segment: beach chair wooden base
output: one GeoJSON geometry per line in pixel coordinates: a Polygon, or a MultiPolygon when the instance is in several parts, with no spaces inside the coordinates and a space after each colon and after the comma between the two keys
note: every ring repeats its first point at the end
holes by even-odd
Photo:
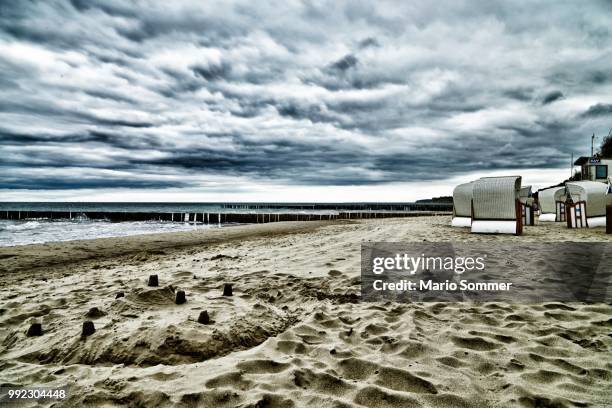
{"type": "Polygon", "coordinates": [[[532,226],[535,225],[534,218],[534,211],[532,206],[521,203],[521,215],[522,225],[532,226]]]}
{"type": "Polygon", "coordinates": [[[584,228],[588,227],[586,209],[586,201],[578,201],[578,202],[571,204],[566,205],[566,210],[567,228],[584,228]]]}
{"type": "Polygon", "coordinates": [[[556,216],[555,221],[560,222],[565,222],[566,220],[566,206],[565,202],[560,201],[556,201],[556,216]]]}

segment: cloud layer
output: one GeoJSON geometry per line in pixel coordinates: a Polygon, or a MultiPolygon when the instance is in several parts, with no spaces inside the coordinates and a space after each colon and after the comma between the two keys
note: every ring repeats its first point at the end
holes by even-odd
{"type": "Polygon", "coordinates": [[[221,181],[239,188],[249,185],[358,186],[405,182],[442,181],[474,172],[567,168],[570,155],[588,154],[591,134],[605,135],[612,126],[612,2],[490,2],[475,4],[470,2],[257,2],[140,2],[72,0],[0,3],[0,190],[143,189],[183,188],[214,191],[221,181]]]}

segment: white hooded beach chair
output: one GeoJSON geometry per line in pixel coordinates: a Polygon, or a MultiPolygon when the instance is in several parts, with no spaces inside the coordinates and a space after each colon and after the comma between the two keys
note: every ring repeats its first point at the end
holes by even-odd
{"type": "Polygon", "coordinates": [[[538,200],[541,213],[539,219],[540,222],[558,222],[565,221],[565,214],[566,188],[564,187],[555,187],[539,190],[538,195],[538,200]]]}
{"type": "Polygon", "coordinates": [[[522,203],[527,204],[528,204],[530,200],[529,200],[532,196],[532,187],[531,185],[527,185],[525,186],[521,186],[520,192],[519,195],[519,199],[522,203]]]}
{"type": "Polygon", "coordinates": [[[472,220],[471,232],[476,233],[500,233],[521,235],[522,231],[521,210],[519,196],[521,185],[521,176],[508,176],[506,177],[486,177],[473,182],[472,220]]]}
{"type": "Polygon", "coordinates": [[[453,191],[453,216],[451,226],[456,227],[471,227],[471,216],[472,194],[473,182],[457,185],[453,191]]]}
{"type": "Polygon", "coordinates": [[[571,198],[572,203],[567,205],[567,222],[568,228],[597,227],[606,225],[606,205],[608,202],[608,186],[603,183],[591,181],[578,181],[574,182],[567,182],[566,186],[568,198],[571,198]]]}

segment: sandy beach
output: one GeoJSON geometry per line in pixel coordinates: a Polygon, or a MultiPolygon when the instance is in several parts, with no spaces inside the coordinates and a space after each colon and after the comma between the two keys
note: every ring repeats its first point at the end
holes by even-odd
{"type": "Polygon", "coordinates": [[[553,303],[525,304],[487,303],[360,303],[360,243],[367,241],[423,242],[427,241],[494,242],[612,241],[604,228],[569,230],[563,225],[551,223],[525,228],[524,236],[476,235],[450,226],[450,216],[398,219],[260,224],[200,231],[113,238],[0,248],[0,383],[4,386],[69,387],[69,398],[54,406],[299,407],[603,407],[612,405],[612,304],[553,303]],[[83,320],[93,320],[96,332],[88,337],[80,337],[83,320]],[[26,331],[32,322],[42,323],[43,336],[26,337],[26,331]],[[187,303],[175,305],[176,291],[185,290],[187,303]],[[159,287],[147,287],[148,276],[158,274],[159,287]],[[199,313],[207,310],[210,324],[198,324],[199,313]],[[221,296],[226,283],[232,284],[233,296],[221,296]]]}

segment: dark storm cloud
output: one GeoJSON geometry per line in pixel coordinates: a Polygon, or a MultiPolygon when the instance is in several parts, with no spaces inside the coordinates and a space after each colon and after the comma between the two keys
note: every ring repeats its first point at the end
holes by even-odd
{"type": "Polygon", "coordinates": [[[610,104],[598,103],[598,104],[590,106],[582,115],[582,116],[587,117],[594,117],[612,115],[612,104],[610,104]]]}
{"type": "Polygon", "coordinates": [[[378,41],[374,38],[370,37],[359,42],[359,48],[364,49],[364,48],[373,47],[380,47],[380,45],[378,41]]]}
{"type": "Polygon", "coordinates": [[[191,185],[179,181],[165,182],[166,181],[145,180],[141,181],[135,180],[113,179],[106,176],[101,176],[95,179],[83,179],[80,177],[67,177],[63,175],[59,177],[45,176],[47,177],[30,176],[26,179],[22,178],[12,178],[8,177],[0,181],[0,189],[4,189],[13,190],[17,189],[40,190],[55,190],[79,188],[86,189],[118,188],[149,189],[178,188],[188,187],[191,185]]]}
{"type": "Polygon", "coordinates": [[[560,91],[556,90],[549,93],[545,95],[542,101],[542,104],[546,105],[563,98],[564,94],[560,91]]]}
{"type": "Polygon", "coordinates": [[[134,103],[138,102],[136,100],[127,96],[119,94],[120,93],[110,91],[102,90],[86,90],[85,93],[90,96],[97,98],[106,99],[117,102],[134,103]]]}
{"type": "Polygon", "coordinates": [[[518,88],[516,89],[511,89],[503,92],[503,95],[509,98],[510,98],[525,102],[525,101],[529,101],[532,99],[533,89],[518,88]]]}
{"type": "Polygon", "coordinates": [[[67,109],[57,105],[50,101],[48,105],[44,105],[40,103],[24,103],[17,101],[4,100],[0,102],[0,112],[41,116],[63,117],[74,122],[88,123],[93,125],[114,127],[119,126],[123,127],[142,128],[146,128],[154,126],[154,122],[122,119],[120,111],[115,119],[102,117],[92,112],[83,110],[78,105],[73,109],[67,109]]]}
{"type": "MultiPolygon", "coordinates": [[[[316,149],[306,144],[287,142],[262,146],[258,144],[248,145],[247,143],[240,153],[219,151],[208,149],[200,149],[197,154],[188,152],[175,152],[169,157],[151,160],[143,160],[133,159],[133,166],[168,166],[182,169],[187,172],[213,171],[219,173],[237,176],[247,172],[263,179],[287,179],[297,184],[336,184],[340,185],[380,183],[386,180],[369,177],[356,177],[352,174],[343,172],[342,167],[347,162],[358,162],[363,156],[356,152],[346,152],[339,148],[316,149]],[[321,163],[319,158],[324,154],[329,157],[327,163],[321,163]]],[[[404,171],[406,166],[400,166],[393,171],[404,171]]],[[[369,159],[360,163],[361,166],[368,166],[369,159]]]]}
{"type": "Polygon", "coordinates": [[[358,63],[358,59],[353,55],[346,55],[346,56],[337,61],[332,64],[331,63],[331,68],[334,69],[341,71],[345,71],[357,65],[358,63]]]}
{"type": "Polygon", "coordinates": [[[593,72],[588,72],[585,79],[595,84],[602,85],[608,82],[612,82],[612,74],[608,72],[600,71],[591,71],[593,72]]]}
{"type": "Polygon", "coordinates": [[[112,16],[129,17],[137,17],[136,11],[128,7],[124,6],[120,3],[110,1],[80,0],[70,0],[70,4],[78,11],[82,12],[94,9],[98,9],[103,12],[112,16]]]}
{"type": "MultiPolygon", "coordinates": [[[[163,144],[156,138],[149,135],[133,135],[127,138],[125,133],[120,132],[112,133],[105,131],[89,130],[84,132],[74,133],[52,134],[48,133],[38,134],[30,133],[26,134],[7,131],[0,128],[0,146],[18,146],[23,147],[40,145],[43,146],[55,145],[53,146],[71,145],[90,146],[94,151],[96,147],[102,146],[106,146],[114,148],[130,150],[157,149],[162,148],[163,144]]],[[[66,163],[57,163],[61,165],[71,166],[74,161],[66,163]]]]}
{"type": "Polygon", "coordinates": [[[612,9],[609,2],[570,3],[547,2],[466,4],[459,2],[431,5],[427,2],[301,2],[276,4],[245,2],[206,4],[198,2],[54,0],[0,3],[0,163],[3,173],[0,189],[139,188],[195,187],[214,177],[247,178],[255,181],[342,185],[444,179],[469,172],[486,170],[565,167],[570,154],[585,154],[584,135],[608,131],[612,107],[604,97],[612,93],[609,62],[612,58],[612,9]]]}
{"type": "Polygon", "coordinates": [[[300,104],[294,101],[287,101],[276,104],[276,108],[279,114],[285,117],[301,120],[305,119],[315,123],[321,122],[338,123],[340,122],[339,117],[332,112],[328,110],[326,105],[320,104],[300,104]]]}
{"type": "Polygon", "coordinates": [[[197,77],[203,78],[209,81],[222,78],[227,78],[231,72],[231,65],[223,63],[218,65],[206,66],[207,67],[197,65],[190,68],[197,77]]]}

